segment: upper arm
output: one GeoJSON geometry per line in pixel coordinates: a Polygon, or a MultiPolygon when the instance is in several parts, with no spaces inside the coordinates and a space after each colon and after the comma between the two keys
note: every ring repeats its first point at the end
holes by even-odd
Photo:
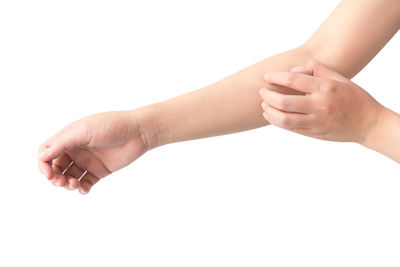
{"type": "Polygon", "coordinates": [[[377,54],[399,29],[400,25],[400,0],[343,0],[304,45],[311,51],[315,59],[334,69],[349,78],[353,77],[356,74],[377,54]]]}

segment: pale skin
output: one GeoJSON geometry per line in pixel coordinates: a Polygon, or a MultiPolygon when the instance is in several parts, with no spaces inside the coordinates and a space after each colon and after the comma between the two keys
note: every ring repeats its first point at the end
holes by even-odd
{"type": "Polygon", "coordinates": [[[99,180],[128,165],[146,152],[157,147],[171,143],[244,131],[272,124],[300,134],[325,140],[355,142],[382,153],[400,163],[400,116],[379,103],[364,90],[349,80],[363,68],[384,46],[398,30],[400,26],[400,0],[343,0],[313,35],[303,44],[296,48],[268,58],[210,85],[177,97],[131,110],[107,112],[91,115],[70,124],[51,137],[39,147],[38,158],[39,171],[54,185],[77,190],[83,194],[88,193],[99,180]],[[80,180],[84,170],[88,171],[80,180]]]}

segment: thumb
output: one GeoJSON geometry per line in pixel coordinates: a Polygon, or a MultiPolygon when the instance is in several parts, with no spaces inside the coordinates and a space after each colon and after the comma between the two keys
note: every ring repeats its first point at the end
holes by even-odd
{"type": "Polygon", "coordinates": [[[311,75],[318,77],[331,79],[343,82],[347,82],[348,80],[346,77],[319,62],[315,61],[311,61],[306,64],[307,65],[297,66],[295,67],[290,70],[292,72],[300,73],[304,74],[311,75]]]}
{"type": "Polygon", "coordinates": [[[90,142],[90,138],[87,130],[85,130],[83,126],[74,124],[72,124],[61,131],[60,133],[55,136],[51,145],[40,154],[39,157],[42,161],[49,161],[60,157],[64,154],[66,150],[70,150],[74,148],[85,146],[90,142]]]}

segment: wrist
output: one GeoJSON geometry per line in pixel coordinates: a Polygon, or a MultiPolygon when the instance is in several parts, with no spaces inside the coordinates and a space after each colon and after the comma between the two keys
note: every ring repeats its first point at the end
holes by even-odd
{"type": "Polygon", "coordinates": [[[147,150],[151,150],[152,149],[169,143],[168,134],[168,123],[163,119],[162,112],[162,107],[163,103],[159,102],[141,107],[130,111],[132,112],[137,119],[139,126],[142,140],[145,145],[147,150]]]}
{"type": "Polygon", "coordinates": [[[376,122],[365,137],[360,144],[373,150],[380,151],[384,149],[383,147],[387,138],[390,138],[391,127],[393,126],[393,121],[398,120],[398,115],[387,108],[383,107],[380,113],[376,122]]]}

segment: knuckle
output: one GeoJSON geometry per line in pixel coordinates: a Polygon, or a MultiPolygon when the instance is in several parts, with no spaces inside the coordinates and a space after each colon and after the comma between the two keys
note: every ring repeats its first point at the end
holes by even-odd
{"type": "Polygon", "coordinates": [[[292,72],[288,72],[286,77],[285,84],[290,87],[291,86],[295,83],[296,77],[295,73],[292,72]]]}
{"type": "Polygon", "coordinates": [[[290,100],[288,97],[284,96],[283,97],[282,96],[280,100],[279,107],[280,109],[285,110],[289,109],[291,105],[290,100]]]}
{"type": "Polygon", "coordinates": [[[320,88],[323,92],[332,93],[336,92],[337,88],[337,87],[336,83],[333,80],[327,79],[321,83],[320,88]]]}
{"type": "Polygon", "coordinates": [[[38,148],[38,152],[37,150],[38,154],[39,154],[47,148],[49,147],[48,143],[46,142],[44,143],[42,143],[38,148]]]}
{"type": "Polygon", "coordinates": [[[309,114],[308,119],[308,124],[312,126],[317,126],[318,124],[319,118],[319,114],[316,114],[312,113],[314,114],[309,114]]]}
{"type": "Polygon", "coordinates": [[[291,127],[291,123],[292,123],[291,119],[288,115],[284,115],[281,120],[281,126],[286,129],[290,128],[291,127]]]}
{"type": "Polygon", "coordinates": [[[318,114],[325,115],[326,112],[327,114],[329,107],[330,109],[330,105],[327,100],[323,98],[323,100],[322,98],[316,107],[316,111],[318,114]]]}
{"type": "Polygon", "coordinates": [[[328,113],[328,115],[332,113],[333,107],[331,102],[327,101],[324,106],[324,110],[327,115],[328,113]]]}
{"type": "Polygon", "coordinates": [[[330,99],[326,99],[324,100],[323,100],[319,109],[321,111],[321,115],[325,117],[328,116],[330,116],[334,111],[334,104],[330,99]]]}

